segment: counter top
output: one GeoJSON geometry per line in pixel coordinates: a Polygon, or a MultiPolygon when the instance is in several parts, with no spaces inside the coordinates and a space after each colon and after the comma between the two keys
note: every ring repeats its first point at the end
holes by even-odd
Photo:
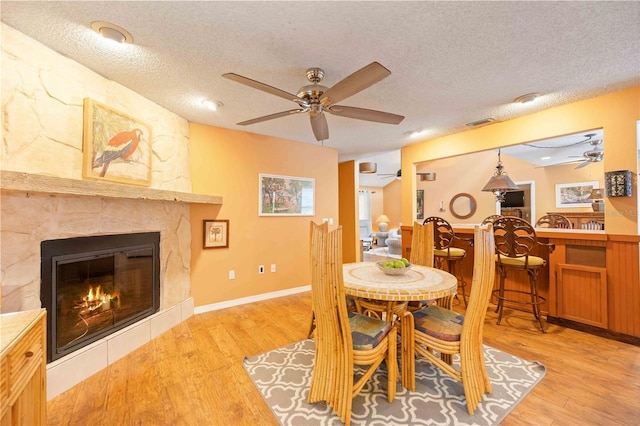
{"type": "Polygon", "coordinates": [[[44,309],[32,310],[12,313],[0,314],[0,352],[4,352],[15,340],[22,332],[38,319],[39,315],[46,310],[44,309]]]}

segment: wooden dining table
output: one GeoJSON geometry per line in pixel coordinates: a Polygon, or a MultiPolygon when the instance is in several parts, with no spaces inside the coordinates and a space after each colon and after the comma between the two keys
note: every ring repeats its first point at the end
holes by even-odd
{"type": "MultiPolygon", "coordinates": [[[[371,299],[389,302],[395,302],[435,300],[438,305],[450,309],[458,287],[458,279],[449,273],[440,269],[417,265],[412,265],[410,269],[402,275],[388,275],[379,269],[375,262],[358,262],[354,263],[345,263],[342,267],[345,292],[355,298],[371,299]]],[[[412,372],[407,369],[408,364],[406,357],[416,355],[407,353],[402,344],[402,386],[408,389],[412,372]]],[[[400,327],[400,334],[402,341],[406,343],[409,330],[405,330],[400,327]]]]}

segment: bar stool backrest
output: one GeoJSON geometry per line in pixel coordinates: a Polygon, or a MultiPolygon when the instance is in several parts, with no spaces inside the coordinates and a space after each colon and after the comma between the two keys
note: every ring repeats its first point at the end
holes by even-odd
{"type": "Polygon", "coordinates": [[[452,246],[455,235],[454,231],[451,225],[444,218],[432,216],[427,218],[423,221],[423,226],[429,223],[433,223],[434,243],[434,248],[437,250],[446,250],[452,246]]]}
{"type": "Polygon", "coordinates": [[[493,222],[496,252],[498,255],[498,260],[502,256],[514,258],[523,257],[528,257],[533,249],[538,243],[536,233],[533,227],[525,220],[515,217],[500,217],[493,222]]]}

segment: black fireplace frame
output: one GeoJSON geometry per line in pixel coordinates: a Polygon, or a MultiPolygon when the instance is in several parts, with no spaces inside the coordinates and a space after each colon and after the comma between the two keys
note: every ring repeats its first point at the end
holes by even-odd
{"type": "Polygon", "coordinates": [[[147,232],[143,233],[135,233],[91,236],[41,241],[41,288],[40,295],[42,308],[49,308],[56,299],[56,260],[82,255],[82,259],[95,258],[122,251],[152,247],[152,281],[152,307],[126,319],[118,323],[113,327],[95,334],[76,345],[60,350],[56,350],[55,335],[56,325],[56,315],[48,311],[47,320],[47,363],[60,358],[76,350],[130,325],[159,311],[160,303],[160,232],[147,232]]]}

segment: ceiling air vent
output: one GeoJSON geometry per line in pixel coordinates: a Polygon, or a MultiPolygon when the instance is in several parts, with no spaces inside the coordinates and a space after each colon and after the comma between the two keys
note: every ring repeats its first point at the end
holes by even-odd
{"type": "Polygon", "coordinates": [[[482,126],[493,122],[496,120],[493,118],[489,117],[487,118],[481,119],[473,122],[467,123],[466,126],[471,127],[475,127],[482,126]]]}

